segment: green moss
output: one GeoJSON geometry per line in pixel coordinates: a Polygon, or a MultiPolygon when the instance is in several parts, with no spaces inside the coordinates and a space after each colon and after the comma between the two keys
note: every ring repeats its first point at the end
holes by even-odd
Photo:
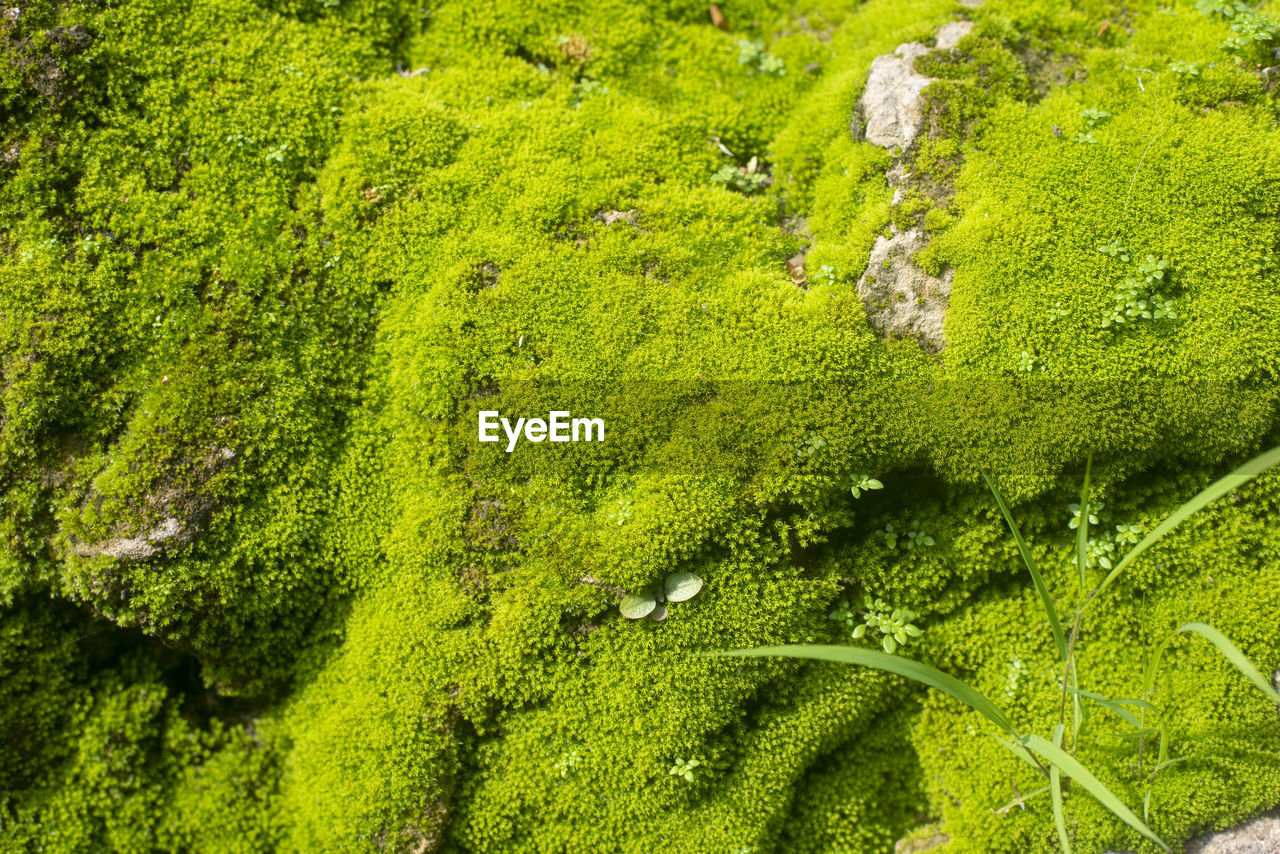
{"type": "MultiPolygon", "coordinates": [[[[168,4],[35,7],[5,33],[21,62],[4,70],[0,191],[1,480],[0,651],[6,843],[49,850],[757,850],[874,852],[937,820],[955,852],[1053,850],[1048,802],[991,812],[1037,784],[957,706],[879,674],[765,661],[735,666],[694,654],[728,647],[848,639],[827,615],[842,596],[872,595],[917,612],[926,635],[912,653],[970,679],[1042,730],[1056,715],[1052,649],[978,469],[991,469],[1011,496],[1059,597],[1069,599],[1071,473],[1091,450],[1112,523],[1150,524],[1222,469],[1276,436],[1278,207],[1274,96],[1223,41],[1230,25],[1189,8],[987,1],[959,47],[924,58],[928,128],[902,164],[914,182],[896,205],[885,177],[894,157],[851,133],[870,62],[906,40],[926,41],[956,10],[949,1],[722,5],[734,29],[713,28],[701,4],[440,4],[168,4]],[[955,271],[942,356],[875,335],[855,288],[875,240],[892,225],[929,231],[920,267],[955,271]],[[604,445],[504,449],[475,442],[477,412],[537,415],[555,407],[606,417],[604,445]],[[1167,259],[1176,319],[1102,328],[1130,268],[1147,255],[1167,259]],[[707,582],[662,623],[621,619],[617,599],[682,569],[707,582]],[[104,653],[82,643],[106,618],[131,633],[104,653]],[[880,534],[916,523],[936,544],[909,550],[880,534]],[[46,95],[29,75],[47,60],[73,85],[46,95]],[[886,489],[852,498],[852,472],[880,478],[886,489]],[[807,281],[797,287],[786,263],[803,249],[807,281]],[[758,177],[736,187],[714,179],[724,167],[758,177]],[[93,36],[83,45],[52,28],[78,24],[93,36]],[[1098,252],[1116,239],[1134,262],[1098,252]]],[[[1134,569],[1098,614],[1081,649],[1082,675],[1121,697],[1134,690],[1140,649],[1191,618],[1220,625],[1264,668],[1280,661],[1271,600],[1277,482],[1271,478],[1204,516],[1134,569]]],[[[1157,693],[1180,763],[1151,782],[1152,825],[1172,842],[1280,802],[1276,716],[1202,644],[1179,642],[1157,693]]],[[[1098,709],[1081,754],[1132,805],[1147,787],[1098,709]]],[[[1067,799],[1079,851],[1138,844],[1074,788],[1067,799]]]]}

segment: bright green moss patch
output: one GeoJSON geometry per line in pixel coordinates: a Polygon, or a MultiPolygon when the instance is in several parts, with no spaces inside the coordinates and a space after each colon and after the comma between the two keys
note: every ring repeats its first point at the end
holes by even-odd
{"type": "MultiPolygon", "coordinates": [[[[1039,784],[960,706],[873,671],[698,657],[709,650],[798,642],[861,643],[831,613],[868,595],[915,614],[911,654],[970,681],[1036,728],[1055,720],[1054,650],[979,469],[1001,481],[1063,607],[1074,595],[1069,506],[1088,452],[1106,511],[1092,547],[1103,557],[1117,524],[1148,529],[1213,475],[1275,443],[1280,343],[1280,139],[1265,42],[1188,3],[898,2],[720,5],[732,29],[717,29],[703,4],[378,3],[31,5],[0,26],[8,53],[0,73],[0,534],[0,840],[16,850],[886,852],[901,838],[946,836],[945,852],[1050,852],[1057,843],[1047,795],[1000,810],[1039,784]],[[919,226],[930,238],[913,263],[952,282],[941,354],[876,333],[857,290],[876,239],[919,226]],[[976,26],[955,48],[923,57],[923,131],[906,153],[861,142],[858,104],[874,59],[963,16],[976,26]],[[606,420],[604,444],[479,444],[478,412],[542,417],[556,408],[606,420]],[[680,571],[706,582],[662,621],[623,619],[617,602],[680,571]]],[[[1111,696],[1130,696],[1142,667],[1135,654],[1191,619],[1218,625],[1268,674],[1279,665],[1274,476],[1220,503],[1143,559],[1096,609],[1079,666],[1111,696]]],[[[1081,756],[1170,843],[1280,803],[1280,718],[1202,641],[1178,640],[1156,693],[1179,763],[1148,779],[1102,709],[1093,710],[1081,756]]],[[[1078,788],[1067,788],[1076,851],[1146,849],[1078,788]]]]}

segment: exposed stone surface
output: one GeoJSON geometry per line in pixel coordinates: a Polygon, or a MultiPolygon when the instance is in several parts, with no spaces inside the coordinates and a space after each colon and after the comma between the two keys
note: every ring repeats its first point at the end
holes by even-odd
{"type": "Polygon", "coordinates": [[[137,537],[126,537],[110,539],[89,544],[79,543],[74,546],[74,552],[81,557],[105,556],[119,559],[144,560],[153,556],[172,541],[178,542],[189,541],[190,533],[176,517],[166,519],[154,528],[137,537]]]}
{"type": "Polygon", "coordinates": [[[943,328],[953,273],[948,269],[941,278],[929,275],[914,264],[911,257],[926,246],[924,231],[914,229],[894,234],[891,238],[879,237],[872,249],[867,270],[858,282],[858,293],[865,305],[871,325],[886,335],[914,337],[928,350],[936,352],[945,346],[943,328]]]}
{"type": "Polygon", "coordinates": [[[939,830],[937,825],[930,825],[918,829],[908,837],[899,840],[895,843],[894,854],[921,854],[935,849],[949,842],[950,838],[939,830]]]}
{"type": "Polygon", "coordinates": [[[1280,811],[1274,811],[1229,830],[1206,834],[1188,844],[1184,854],[1277,854],[1280,850],[1280,811]]]}
{"type": "MultiPolygon", "coordinates": [[[[187,545],[194,540],[212,508],[208,497],[188,492],[172,485],[158,488],[145,497],[145,517],[162,520],[145,529],[146,522],[140,523],[132,530],[122,525],[112,532],[120,535],[90,542],[81,542],[72,537],[70,541],[71,551],[79,557],[109,557],[119,559],[139,561],[151,558],[166,550],[187,545]]],[[[228,447],[214,447],[200,457],[196,463],[203,477],[208,477],[236,458],[236,453],[228,447]]]]}
{"type": "Polygon", "coordinates": [[[1188,846],[1187,854],[1275,854],[1280,851],[1280,812],[1273,812],[1233,829],[1201,837],[1188,846]]]}
{"type": "Polygon", "coordinates": [[[594,216],[595,221],[601,222],[606,226],[611,226],[620,223],[631,225],[635,225],[638,219],[638,211],[635,209],[629,209],[624,211],[614,210],[605,210],[598,213],[594,216]]]}
{"type": "Polygon", "coordinates": [[[893,54],[880,56],[873,61],[867,83],[860,102],[865,120],[865,138],[874,144],[889,149],[907,149],[920,131],[924,120],[921,93],[932,80],[915,70],[914,64],[916,59],[930,52],[930,47],[912,42],[900,45],[893,54]]]}
{"type": "Polygon", "coordinates": [[[961,40],[972,32],[974,25],[969,21],[952,21],[941,26],[936,35],[936,48],[941,49],[954,49],[961,40]]]}
{"type": "MultiPolygon", "coordinates": [[[[953,273],[948,269],[941,278],[927,274],[913,263],[911,257],[925,247],[926,237],[923,231],[915,228],[904,232],[894,228],[891,238],[879,237],[872,250],[868,266],[858,284],[858,292],[866,307],[870,324],[884,334],[916,338],[929,351],[936,352],[945,347],[943,328],[953,273]]],[[[861,124],[864,139],[894,152],[896,160],[885,176],[892,193],[895,206],[907,196],[911,176],[902,158],[922,129],[925,121],[922,92],[933,80],[915,69],[915,60],[931,52],[929,47],[915,42],[900,44],[893,54],[875,58],[854,122],[855,130],[861,124]]],[[[974,29],[971,21],[951,21],[936,31],[936,49],[951,50],[974,29]]]]}

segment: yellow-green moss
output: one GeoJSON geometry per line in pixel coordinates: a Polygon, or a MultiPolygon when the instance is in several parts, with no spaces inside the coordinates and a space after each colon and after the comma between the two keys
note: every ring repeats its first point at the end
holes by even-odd
{"type": "MultiPolygon", "coordinates": [[[[1067,515],[1076,469],[1091,450],[1112,523],[1151,524],[1228,464],[1276,440],[1280,224],[1275,97],[1243,56],[1220,47],[1231,27],[1189,5],[990,1],[975,11],[939,1],[722,5],[733,29],[716,29],[701,4],[254,4],[144,1],[114,7],[34,5],[5,33],[21,62],[4,69],[0,190],[3,550],[0,560],[4,842],[18,850],[461,851],[885,851],[919,824],[940,820],[951,852],[1051,850],[1055,837],[1046,802],[994,815],[1031,778],[960,708],[876,673],[768,662],[731,665],[693,655],[709,649],[844,638],[827,615],[840,596],[871,593],[918,612],[926,636],[911,652],[974,682],[1039,727],[1053,718],[1052,651],[1001,521],[977,481],[984,466],[1007,488],[1060,597],[1069,598],[1067,515]],[[917,182],[896,207],[884,176],[894,157],[850,132],[872,59],[962,13],[977,27],[954,51],[925,58],[927,131],[902,162],[917,182]],[[877,235],[920,222],[932,236],[917,264],[955,274],[941,356],[874,334],[855,289],[877,235]],[[534,414],[556,407],[607,417],[605,446],[503,450],[474,442],[480,408],[534,414]],[[1126,269],[1097,248],[1116,239],[1135,258],[1167,258],[1177,319],[1102,328],[1126,269]],[[621,619],[616,599],[678,569],[697,572],[707,586],[661,624],[621,619]],[[144,536],[171,517],[185,533],[147,561],[111,558],[103,544],[144,536]],[[908,551],[879,534],[916,523],[936,545],[908,551]],[[853,500],[848,477],[863,471],[886,487],[853,500]],[[32,76],[52,61],[63,73],[56,91],[32,76]],[[806,281],[797,287],[785,262],[804,250],[806,281]],[[670,770],[696,758],[692,781],[670,770]]],[[[1097,610],[1081,650],[1081,675],[1122,696],[1134,690],[1140,650],[1188,619],[1219,624],[1264,668],[1280,663],[1273,599],[1277,482],[1270,478],[1204,516],[1140,564],[1097,610]]],[[[1278,720],[1208,649],[1177,644],[1157,696],[1182,762],[1157,776],[1149,805],[1153,827],[1173,842],[1280,802],[1278,720]]],[[[1132,805],[1145,796],[1099,709],[1082,755],[1132,805]]],[[[1067,802],[1079,851],[1138,845],[1092,801],[1073,790],[1067,802]]]]}

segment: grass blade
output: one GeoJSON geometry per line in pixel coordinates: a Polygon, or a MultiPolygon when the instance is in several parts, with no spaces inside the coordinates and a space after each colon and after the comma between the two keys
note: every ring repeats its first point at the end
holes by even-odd
{"type": "Polygon", "coordinates": [[[1131,563],[1151,546],[1188,518],[1212,502],[1242,485],[1268,469],[1280,463],[1280,446],[1253,458],[1235,470],[1216,481],[1181,506],[1129,551],[1087,599],[1092,600],[1114,581],[1131,563]]]}
{"type": "Polygon", "coordinates": [[[1014,538],[1024,562],[1028,569],[1049,621],[1055,645],[1062,660],[1066,661],[1068,654],[1068,648],[1059,615],[1038,566],[1013,517],[1004,499],[984,470],[983,477],[993,494],[1014,538]]]}
{"type": "MultiPolygon", "coordinates": [[[[1063,854],[1070,854],[1071,849],[1064,816],[1062,796],[1061,771],[1057,765],[1050,765],[1050,782],[1052,806],[1059,841],[1063,854]]],[[[1061,722],[1055,728],[1053,735],[1053,744],[1060,748],[1065,727],[1061,722]]]]}
{"type": "Polygon", "coordinates": [[[1012,722],[990,699],[960,680],[926,665],[898,655],[853,646],[797,644],[782,646],[704,653],[709,656],[744,657],[784,657],[828,661],[870,667],[901,676],[937,689],[959,700],[985,716],[1008,734],[1018,736],[1012,722]]]}
{"type": "Polygon", "coordinates": [[[1171,636],[1157,647],[1155,653],[1146,660],[1144,666],[1142,695],[1144,698],[1150,694],[1153,689],[1155,680],[1158,675],[1164,652],[1173,638],[1171,636]]]}
{"type": "MultiPolygon", "coordinates": [[[[1047,774],[1047,769],[1034,758],[1020,741],[1009,738],[1004,738],[997,736],[992,736],[996,741],[1007,749],[1017,758],[1041,774],[1047,774]]],[[[1041,791],[1049,791],[1047,787],[1041,791]]]]}
{"type": "Polygon", "coordinates": [[[1076,695],[1095,701],[1100,705],[1116,714],[1136,730],[1142,730],[1143,726],[1137,716],[1125,706],[1136,706],[1153,712],[1157,711],[1153,705],[1143,700],[1131,699],[1120,699],[1112,700],[1096,693],[1072,687],[1068,689],[1076,695]]]}
{"type": "Polygon", "coordinates": [[[1087,460],[1080,502],[1080,520],[1077,532],[1077,565],[1080,588],[1083,595],[1086,581],[1088,529],[1089,521],[1089,500],[1091,473],[1092,454],[1090,453],[1087,460]]]}
{"type": "Polygon", "coordinates": [[[1214,644],[1236,669],[1263,692],[1271,700],[1280,705],[1280,694],[1254,666],[1238,647],[1218,630],[1204,623],[1190,623],[1180,628],[1178,632],[1193,632],[1199,634],[1214,644]]]}
{"type": "Polygon", "coordinates": [[[1171,849],[1140,819],[1101,782],[1079,762],[1063,750],[1039,735],[1030,735],[1025,737],[1024,742],[1029,748],[1076,782],[1123,822],[1167,852],[1171,849]]]}

